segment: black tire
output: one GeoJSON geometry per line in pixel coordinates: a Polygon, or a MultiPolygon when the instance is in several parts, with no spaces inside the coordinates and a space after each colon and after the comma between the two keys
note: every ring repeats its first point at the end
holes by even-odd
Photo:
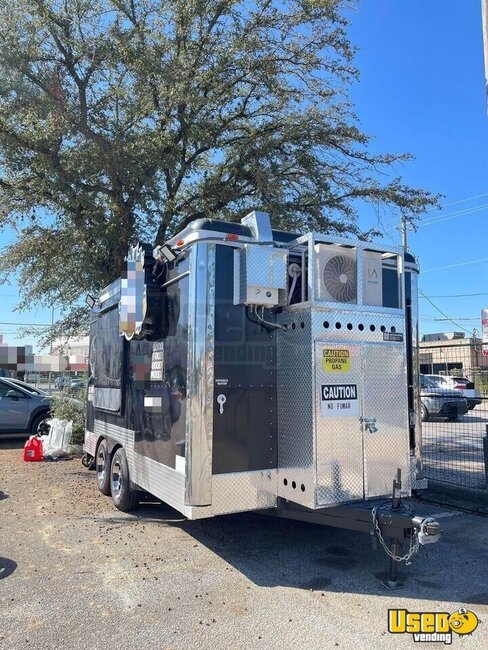
{"type": "Polygon", "coordinates": [[[128,464],[125,452],[122,448],[118,448],[113,455],[110,474],[112,499],[116,508],[124,512],[128,512],[134,509],[138,503],[138,492],[131,487],[128,464]]]}
{"type": "Polygon", "coordinates": [[[103,440],[98,444],[95,460],[95,467],[98,487],[101,493],[109,497],[111,493],[110,484],[110,456],[107,444],[105,440],[103,440]]]}
{"type": "Polygon", "coordinates": [[[427,409],[424,404],[421,404],[420,410],[421,420],[423,422],[427,421],[429,417],[429,414],[427,409]]]}
{"type": "Polygon", "coordinates": [[[50,413],[46,412],[41,414],[40,414],[33,419],[30,426],[30,431],[31,435],[38,435],[38,436],[49,433],[50,427],[46,422],[51,418],[50,413]]]}
{"type": "Polygon", "coordinates": [[[94,470],[96,465],[94,457],[87,453],[85,453],[82,458],[81,462],[84,467],[91,471],[94,470]]]}

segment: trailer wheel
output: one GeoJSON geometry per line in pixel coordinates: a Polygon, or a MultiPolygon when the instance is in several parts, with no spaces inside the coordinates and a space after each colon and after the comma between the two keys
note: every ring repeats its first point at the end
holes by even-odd
{"type": "Polygon", "coordinates": [[[126,512],[132,510],[136,507],[138,499],[138,493],[131,486],[128,463],[123,448],[118,448],[115,453],[112,459],[110,477],[112,498],[115,506],[120,510],[126,512]]]}
{"type": "Polygon", "coordinates": [[[428,420],[429,416],[429,414],[427,409],[424,404],[421,404],[420,412],[421,414],[421,421],[424,422],[428,420]]]}
{"type": "Polygon", "coordinates": [[[100,492],[109,497],[111,493],[110,484],[110,456],[106,441],[102,440],[98,446],[96,454],[96,470],[97,482],[100,492]]]}

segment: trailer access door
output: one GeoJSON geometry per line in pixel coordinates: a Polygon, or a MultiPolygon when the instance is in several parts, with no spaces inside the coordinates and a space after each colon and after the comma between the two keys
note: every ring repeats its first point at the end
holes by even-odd
{"type": "Polygon", "coordinates": [[[398,467],[402,469],[403,476],[408,476],[408,438],[405,434],[408,428],[408,406],[405,382],[405,357],[403,342],[387,341],[375,343],[336,341],[317,341],[315,345],[315,377],[316,411],[315,415],[317,478],[316,506],[384,495],[390,491],[392,479],[398,467]]]}

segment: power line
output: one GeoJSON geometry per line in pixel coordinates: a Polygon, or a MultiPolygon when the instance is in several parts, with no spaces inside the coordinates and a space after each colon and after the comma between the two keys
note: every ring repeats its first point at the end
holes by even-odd
{"type": "MultiPolygon", "coordinates": [[[[483,194],[475,195],[471,196],[463,199],[454,201],[443,205],[442,207],[449,207],[449,206],[461,203],[468,202],[468,201],[483,197],[488,196],[488,193],[481,193],[483,194]]],[[[437,208],[432,208],[427,211],[437,210],[435,209],[437,208]]]]}
{"type": "MultiPolygon", "coordinates": [[[[445,214],[440,214],[425,220],[421,220],[415,224],[415,228],[419,229],[425,226],[435,225],[438,223],[453,219],[459,217],[466,217],[481,211],[486,211],[488,208],[488,203],[445,214]]],[[[396,225],[391,228],[388,228],[387,232],[400,228],[396,225]]],[[[395,221],[390,223],[396,223],[395,221]]]]}
{"type": "MultiPolygon", "coordinates": [[[[466,293],[462,294],[440,295],[433,295],[429,296],[429,298],[451,298],[466,297],[481,296],[488,295],[488,292],[484,292],[480,293],[466,293]]],[[[421,297],[423,297],[427,298],[427,296],[422,295],[421,297]]]]}
{"type": "Polygon", "coordinates": [[[481,211],[485,211],[488,207],[488,203],[482,205],[453,212],[452,213],[442,214],[424,221],[420,221],[417,225],[419,227],[427,226],[435,224],[461,216],[467,216],[481,211]]]}
{"type": "MultiPolygon", "coordinates": [[[[463,203],[476,199],[481,198],[488,196],[488,193],[483,193],[478,195],[474,195],[469,197],[444,204],[439,208],[431,208],[426,211],[427,212],[435,211],[440,213],[444,208],[463,203]]],[[[398,225],[398,220],[386,222],[385,226],[398,225]]],[[[432,217],[428,220],[435,219],[445,216],[439,213],[438,217],[432,217]]],[[[474,206],[473,208],[469,208],[466,210],[474,210],[479,209],[479,206],[474,206]]]]}
{"type": "Polygon", "coordinates": [[[419,289],[419,293],[426,299],[427,299],[430,304],[444,317],[449,321],[453,323],[456,327],[458,327],[465,332],[469,333],[471,336],[472,332],[472,331],[468,330],[455,321],[449,317],[439,308],[419,289]]]}
{"type": "Polygon", "coordinates": [[[424,270],[423,273],[449,269],[467,265],[475,264],[483,262],[488,261],[488,257],[484,257],[486,258],[482,258],[475,260],[470,260],[457,263],[450,265],[428,269],[424,270]]]}

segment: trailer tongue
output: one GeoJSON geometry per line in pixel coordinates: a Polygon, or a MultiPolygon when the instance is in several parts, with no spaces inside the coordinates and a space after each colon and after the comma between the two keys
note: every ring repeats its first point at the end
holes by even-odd
{"type": "Polygon", "coordinates": [[[136,490],[145,490],[193,519],[249,510],[369,532],[391,557],[389,585],[395,585],[398,561],[408,560],[421,544],[437,541],[441,533],[438,523],[413,515],[400,501],[427,485],[422,475],[417,364],[417,268],[414,258],[401,250],[313,233],[302,236],[272,230],[267,214],[253,212],[238,224],[199,219],[155,251],[145,244],[132,247],[127,258],[127,274],[101,292],[92,310],[88,404],[85,451],[96,466],[100,490],[111,493],[118,508],[134,506],[136,490]],[[406,539],[410,542],[408,553],[400,557],[399,545],[406,539]]]}

